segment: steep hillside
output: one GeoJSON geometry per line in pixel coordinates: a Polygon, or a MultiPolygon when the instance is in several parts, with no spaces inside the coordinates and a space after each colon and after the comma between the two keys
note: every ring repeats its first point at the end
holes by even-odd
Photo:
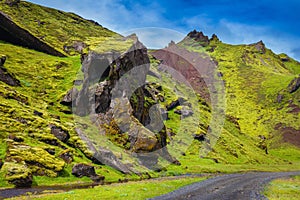
{"type": "MultiPolygon", "coordinates": [[[[300,115],[299,93],[300,95],[299,83],[300,63],[296,61],[284,54],[276,55],[271,50],[267,49],[262,41],[254,44],[246,45],[231,45],[223,43],[215,35],[210,39],[201,32],[193,31],[182,41],[175,47],[179,49],[183,48],[191,53],[185,53],[191,55],[195,52],[201,54],[205,53],[216,66],[216,75],[220,77],[224,80],[226,97],[226,115],[237,124],[241,135],[246,135],[259,143],[263,141],[264,145],[261,148],[268,148],[268,151],[273,155],[281,157],[284,155],[292,157],[292,154],[298,159],[297,154],[289,153],[290,148],[299,148],[300,137],[299,136],[300,115]]],[[[198,65],[190,62],[186,65],[181,60],[186,57],[181,53],[185,50],[177,50],[178,54],[170,58],[170,53],[175,44],[171,43],[169,47],[165,49],[156,51],[153,54],[157,59],[164,60],[167,65],[178,70],[184,71],[187,66],[193,67],[198,65]]],[[[190,83],[196,91],[198,87],[207,88],[205,80],[206,73],[203,69],[200,73],[190,73],[185,77],[190,77],[190,83]],[[197,79],[201,81],[197,84],[193,80],[197,79]]],[[[210,91],[202,89],[201,96],[206,100],[210,91]]],[[[199,68],[205,68],[208,66],[201,62],[199,68]]]]}
{"type": "Polygon", "coordinates": [[[1,35],[1,40],[5,39],[15,44],[24,46],[54,55],[62,56],[65,55],[72,55],[76,53],[88,52],[89,47],[98,43],[104,40],[108,37],[119,37],[121,36],[103,27],[96,22],[91,20],[87,20],[73,13],[69,13],[41,6],[31,3],[23,1],[0,1],[0,15],[1,23],[0,27],[1,35]],[[49,51],[45,50],[46,45],[48,48],[52,48],[55,50],[49,51]]]}

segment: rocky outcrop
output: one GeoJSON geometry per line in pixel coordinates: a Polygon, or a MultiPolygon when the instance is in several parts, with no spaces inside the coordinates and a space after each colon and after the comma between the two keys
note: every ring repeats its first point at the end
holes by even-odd
{"type": "Polygon", "coordinates": [[[290,83],[288,87],[289,88],[289,92],[292,93],[296,92],[300,87],[300,76],[297,78],[293,79],[290,83]]]}
{"type": "Polygon", "coordinates": [[[193,32],[188,33],[187,37],[193,39],[201,44],[201,46],[205,46],[204,47],[209,45],[209,40],[208,36],[206,36],[202,33],[204,32],[199,32],[195,30],[191,31],[193,32]]]}
{"type": "Polygon", "coordinates": [[[0,66],[3,66],[6,60],[6,56],[1,56],[0,61],[0,66]]]}
{"type": "MultiPolygon", "coordinates": [[[[136,39],[134,43],[123,55],[117,52],[97,53],[92,51],[85,58],[82,65],[82,70],[84,73],[84,79],[81,91],[79,91],[73,110],[75,114],[82,116],[90,115],[97,116],[98,114],[97,126],[99,126],[100,132],[104,130],[108,136],[121,137],[126,133],[129,138],[121,142],[127,147],[123,147],[134,153],[142,154],[154,152],[166,146],[166,131],[158,108],[154,107],[155,99],[150,91],[146,87],[146,77],[149,71],[150,63],[146,47],[136,39]],[[117,126],[111,126],[112,122],[117,126]]],[[[95,157],[100,163],[108,165],[124,173],[132,172],[123,164],[122,164],[112,152],[104,148],[100,148],[90,145],[95,157]]],[[[174,161],[166,150],[162,153],[155,153],[164,157],[168,160],[174,161]]],[[[83,136],[84,140],[89,140],[88,136],[83,136]]]]}
{"type": "Polygon", "coordinates": [[[68,132],[69,131],[64,130],[60,127],[58,127],[54,125],[50,125],[51,130],[51,134],[53,134],[56,138],[65,143],[69,140],[70,136],[68,132]]]}
{"type": "Polygon", "coordinates": [[[73,160],[73,156],[71,152],[67,149],[68,150],[66,150],[61,153],[60,153],[59,157],[64,160],[67,164],[70,164],[73,160]]]}
{"type": "MultiPolygon", "coordinates": [[[[62,53],[56,50],[36,37],[26,30],[22,28],[16,24],[4,13],[0,11],[0,40],[1,40],[17,45],[25,47],[32,49],[52,55],[57,56],[63,57],[66,56],[62,53]]],[[[12,4],[16,1],[10,1],[12,4]]]]}
{"type": "Polygon", "coordinates": [[[76,164],[72,169],[72,174],[75,176],[80,178],[85,176],[90,178],[96,182],[100,182],[104,181],[105,177],[100,175],[97,175],[95,171],[95,168],[92,166],[84,164],[76,164]]]}
{"type": "Polygon", "coordinates": [[[266,49],[265,45],[262,40],[258,42],[250,45],[250,46],[254,46],[258,53],[265,54],[266,53],[266,49]]]}
{"type": "Polygon", "coordinates": [[[213,34],[209,41],[213,41],[218,42],[220,41],[217,35],[215,34],[213,34]]]}
{"type": "Polygon", "coordinates": [[[11,86],[19,86],[21,85],[20,82],[13,74],[9,73],[7,69],[3,66],[6,60],[6,57],[4,56],[2,56],[0,60],[0,81],[1,81],[11,86]]]}

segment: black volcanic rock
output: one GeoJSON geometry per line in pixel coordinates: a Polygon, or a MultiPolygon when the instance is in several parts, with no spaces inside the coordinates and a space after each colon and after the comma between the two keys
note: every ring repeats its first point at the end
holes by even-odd
{"type": "Polygon", "coordinates": [[[217,35],[215,34],[214,33],[210,39],[210,41],[220,41],[217,35]]]}
{"type": "Polygon", "coordinates": [[[0,61],[0,66],[3,66],[6,60],[6,56],[1,56],[0,61]]]}
{"type": "Polygon", "coordinates": [[[179,106],[185,102],[186,100],[181,97],[180,96],[177,100],[173,101],[168,105],[166,106],[167,110],[168,111],[173,109],[177,107],[178,106],[179,106]]]}
{"type": "Polygon", "coordinates": [[[299,77],[292,80],[288,87],[289,88],[289,92],[292,93],[296,92],[300,87],[300,75],[299,77]]]}
{"type": "Polygon", "coordinates": [[[193,134],[193,138],[196,140],[200,141],[204,141],[205,139],[205,135],[203,134],[193,134]]]}
{"type": "Polygon", "coordinates": [[[0,81],[1,81],[11,86],[19,86],[21,85],[20,82],[13,74],[9,73],[7,69],[3,66],[6,60],[6,57],[4,56],[3,55],[0,59],[0,81]]]}
{"type": "Polygon", "coordinates": [[[208,46],[209,44],[209,40],[208,36],[206,36],[202,33],[204,32],[199,32],[195,30],[191,32],[187,35],[187,36],[195,40],[196,41],[201,43],[201,46],[208,46]]]}

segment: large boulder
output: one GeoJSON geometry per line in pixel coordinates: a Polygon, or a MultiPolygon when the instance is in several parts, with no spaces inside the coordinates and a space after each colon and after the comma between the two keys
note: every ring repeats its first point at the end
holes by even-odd
{"type": "Polygon", "coordinates": [[[257,52],[263,54],[267,53],[266,52],[266,48],[265,45],[262,40],[258,42],[250,45],[250,46],[254,46],[257,52]]]}
{"type": "Polygon", "coordinates": [[[54,126],[56,125],[50,125],[51,130],[51,134],[52,134],[61,141],[65,143],[69,140],[70,136],[68,132],[69,131],[64,130],[60,127],[54,126]]]}
{"type": "Polygon", "coordinates": [[[86,165],[88,164],[84,164],[80,163],[82,164],[76,164],[72,169],[72,174],[77,177],[81,177],[80,178],[85,176],[90,177],[95,176],[97,175],[95,171],[94,166],[86,165]]]}
{"type": "Polygon", "coordinates": [[[80,178],[85,176],[91,178],[93,181],[98,182],[103,182],[105,178],[106,177],[96,174],[95,169],[94,167],[89,165],[80,163],[81,164],[76,164],[72,169],[72,174],[75,176],[80,178]]]}

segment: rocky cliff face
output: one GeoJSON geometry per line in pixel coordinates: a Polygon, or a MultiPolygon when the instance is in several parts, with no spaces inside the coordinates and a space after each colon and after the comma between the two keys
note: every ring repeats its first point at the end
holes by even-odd
{"type": "MultiPolygon", "coordinates": [[[[157,117],[150,117],[150,110],[153,105],[146,102],[150,100],[155,101],[146,88],[146,76],[149,70],[150,62],[146,47],[136,39],[134,43],[123,55],[117,52],[100,53],[90,52],[84,60],[82,66],[82,70],[84,73],[84,79],[82,87],[73,103],[73,109],[74,113],[80,116],[84,116],[89,115],[97,118],[99,131],[105,132],[108,136],[118,132],[119,137],[127,136],[123,142],[124,148],[135,154],[140,159],[142,163],[148,167],[152,167],[157,163],[157,159],[159,155],[171,162],[178,162],[171,157],[166,149],[166,131],[161,118],[157,117]],[[151,162],[146,162],[146,160],[151,160],[151,162]]],[[[105,158],[107,163],[112,163],[112,159],[107,158],[92,147],[95,156],[101,163],[105,158]]],[[[153,106],[151,115],[160,116],[160,110],[153,106]]],[[[126,172],[126,171],[114,166],[121,171],[126,172]]],[[[123,165],[118,161],[119,165],[123,165]]]]}

